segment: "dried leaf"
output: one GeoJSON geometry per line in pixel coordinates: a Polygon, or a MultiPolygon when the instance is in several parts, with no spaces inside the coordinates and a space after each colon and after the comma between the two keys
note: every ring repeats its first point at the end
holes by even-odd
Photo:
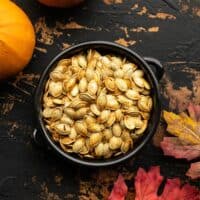
{"type": "Polygon", "coordinates": [[[179,179],[168,179],[166,182],[166,184],[164,188],[163,192],[159,199],[160,200],[168,200],[166,199],[175,200],[180,199],[179,190],[180,186],[180,182],[179,179]]]}
{"type": "Polygon", "coordinates": [[[114,184],[114,186],[110,195],[108,198],[108,200],[124,200],[126,196],[128,189],[124,180],[123,176],[121,175],[119,175],[117,180],[114,184]]]}
{"type": "MultiPolygon", "coordinates": [[[[177,115],[171,112],[164,111],[164,118],[168,125],[167,129],[169,133],[178,137],[165,137],[161,143],[160,142],[161,147],[164,152],[165,155],[183,159],[192,160],[200,157],[200,107],[199,105],[195,105],[190,103],[187,109],[189,116],[185,113],[180,113],[182,114],[177,115]]],[[[192,179],[199,178],[200,176],[200,166],[199,162],[197,163],[193,163],[188,171],[186,175],[192,178],[192,179]]]]}
{"type": "Polygon", "coordinates": [[[143,169],[141,168],[139,169],[135,178],[135,185],[136,195],[135,200],[158,200],[157,192],[160,185],[163,180],[163,178],[160,174],[160,168],[158,167],[153,167],[148,171],[150,172],[147,172],[143,169]]]}
{"type": "Polygon", "coordinates": [[[180,198],[178,199],[185,200],[190,200],[188,199],[195,200],[200,200],[200,191],[196,188],[195,187],[188,184],[185,184],[182,188],[180,192],[180,198]]]}
{"type": "Polygon", "coordinates": [[[179,179],[177,178],[173,179],[167,179],[166,184],[164,190],[162,194],[158,200],[200,200],[200,192],[194,187],[188,184],[184,185],[181,189],[181,184],[179,179]]]}
{"type": "Polygon", "coordinates": [[[188,176],[192,178],[193,179],[195,179],[200,178],[200,162],[195,162],[197,163],[192,163],[189,169],[186,174],[188,176]]]}
{"type": "Polygon", "coordinates": [[[191,103],[190,103],[187,109],[190,116],[193,120],[198,121],[200,120],[200,105],[195,105],[191,103]]]}
{"type": "Polygon", "coordinates": [[[186,115],[176,115],[175,113],[164,111],[164,118],[168,125],[167,127],[167,131],[173,135],[178,137],[183,141],[190,144],[200,144],[200,125],[198,122],[194,121],[189,117],[186,115]]]}
{"type": "MultiPolygon", "coordinates": [[[[149,171],[146,172],[143,168],[139,168],[139,169],[135,178],[135,191],[136,193],[135,200],[200,200],[200,191],[196,188],[195,187],[188,184],[186,184],[182,186],[181,185],[180,179],[176,178],[172,179],[167,179],[162,193],[159,197],[158,192],[158,191],[164,179],[164,178],[160,173],[160,167],[158,166],[154,166],[156,167],[151,167],[149,171]]],[[[108,199],[109,200],[124,200],[128,190],[123,178],[120,174],[117,180],[114,185],[113,189],[108,199]]],[[[195,168],[199,168],[199,166],[192,168],[195,170],[195,168]]],[[[200,162],[196,164],[200,166],[200,162]]]]}
{"type": "Polygon", "coordinates": [[[140,168],[137,173],[135,180],[135,184],[136,194],[135,200],[200,200],[200,191],[198,190],[194,187],[187,184],[181,187],[180,180],[176,178],[177,179],[167,179],[163,192],[159,197],[157,194],[157,192],[163,180],[163,178],[160,174],[160,168],[158,167],[153,167],[147,172],[143,169],[140,168]]]}
{"type": "Polygon", "coordinates": [[[164,138],[160,145],[164,153],[164,155],[169,156],[173,156],[174,158],[183,159],[192,160],[200,157],[200,145],[186,145],[181,142],[177,137],[164,137],[164,138]]]}

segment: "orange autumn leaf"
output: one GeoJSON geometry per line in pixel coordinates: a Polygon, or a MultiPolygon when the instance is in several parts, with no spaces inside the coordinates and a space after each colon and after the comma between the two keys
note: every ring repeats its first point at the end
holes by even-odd
{"type": "Polygon", "coordinates": [[[185,143],[194,145],[196,144],[200,144],[200,123],[194,120],[185,114],[182,114],[178,115],[172,112],[170,112],[164,111],[164,118],[168,126],[167,127],[167,131],[171,134],[178,137],[181,141],[185,142],[185,143]]]}
{"type": "Polygon", "coordinates": [[[193,179],[195,179],[200,178],[200,162],[196,162],[191,164],[189,169],[186,174],[188,176],[193,179]]]}

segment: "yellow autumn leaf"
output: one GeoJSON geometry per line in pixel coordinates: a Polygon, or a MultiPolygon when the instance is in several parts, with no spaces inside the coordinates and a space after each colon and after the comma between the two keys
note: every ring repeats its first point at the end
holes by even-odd
{"type": "Polygon", "coordinates": [[[200,144],[200,123],[193,120],[188,116],[185,114],[178,115],[172,112],[170,112],[164,111],[163,115],[166,122],[168,126],[167,127],[167,131],[171,134],[178,137],[183,141],[190,144],[200,144]]]}

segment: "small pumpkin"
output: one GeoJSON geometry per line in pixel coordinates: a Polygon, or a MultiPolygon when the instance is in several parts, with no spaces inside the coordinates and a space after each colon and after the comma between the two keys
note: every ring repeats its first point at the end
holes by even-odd
{"type": "Polygon", "coordinates": [[[23,11],[15,4],[9,0],[1,0],[0,11],[0,80],[7,78],[13,75],[15,75],[19,72],[27,65],[30,60],[32,56],[35,44],[35,36],[34,29],[29,19],[23,11]]]}
{"type": "Polygon", "coordinates": [[[67,8],[75,6],[79,4],[85,0],[38,0],[39,2],[45,5],[53,7],[67,8]]]}

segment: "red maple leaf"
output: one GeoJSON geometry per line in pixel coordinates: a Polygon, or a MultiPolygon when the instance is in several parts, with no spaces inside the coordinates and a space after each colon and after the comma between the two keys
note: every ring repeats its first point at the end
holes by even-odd
{"type": "MultiPolygon", "coordinates": [[[[135,189],[136,193],[135,200],[200,200],[200,191],[196,188],[195,187],[188,184],[186,184],[182,186],[181,185],[180,179],[176,178],[172,179],[167,179],[162,193],[159,197],[158,192],[159,188],[164,179],[162,175],[161,177],[160,170],[160,166],[155,166],[157,167],[151,167],[149,171],[146,172],[144,169],[140,168],[139,169],[135,178],[135,189]]],[[[109,200],[124,200],[126,196],[127,192],[127,187],[124,181],[124,179],[120,174],[117,180],[114,185],[113,189],[108,199],[109,200]]]]}
{"type": "Polygon", "coordinates": [[[180,186],[180,180],[178,179],[167,179],[165,186],[165,187],[162,194],[158,199],[161,200],[183,200],[181,199],[180,198],[180,188],[179,190],[180,186]]]}
{"type": "Polygon", "coordinates": [[[183,200],[200,200],[200,191],[198,191],[195,187],[188,184],[187,184],[183,186],[180,192],[180,198],[178,199],[183,200]]]}
{"type": "Polygon", "coordinates": [[[128,189],[124,180],[123,176],[121,175],[119,175],[117,180],[114,184],[114,186],[110,195],[108,198],[108,200],[124,200],[126,196],[128,189]]]}
{"type": "Polygon", "coordinates": [[[167,179],[167,180],[163,193],[160,197],[159,200],[200,200],[200,192],[194,187],[188,184],[187,184],[182,187],[181,186],[180,180],[176,178],[177,179],[167,179]]]}
{"type": "Polygon", "coordinates": [[[141,168],[139,169],[135,178],[135,182],[136,196],[135,200],[158,200],[157,192],[160,185],[163,180],[163,178],[160,174],[160,168],[158,167],[152,167],[149,172],[147,172],[143,169],[141,168]]]}
{"type": "Polygon", "coordinates": [[[182,187],[181,188],[180,180],[176,178],[177,179],[167,179],[163,192],[159,197],[157,193],[161,183],[163,181],[163,177],[160,174],[160,168],[158,167],[153,167],[147,172],[143,169],[140,168],[137,173],[135,180],[135,184],[136,194],[135,200],[200,200],[200,192],[194,187],[187,184],[182,187]]]}

